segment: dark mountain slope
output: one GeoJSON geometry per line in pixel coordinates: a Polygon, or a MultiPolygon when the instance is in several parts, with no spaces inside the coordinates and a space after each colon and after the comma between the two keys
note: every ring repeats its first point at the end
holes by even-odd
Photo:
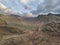
{"type": "Polygon", "coordinates": [[[49,14],[47,15],[40,15],[37,17],[36,17],[35,21],[38,22],[42,22],[46,23],[53,22],[60,22],[60,16],[56,15],[49,14]]]}

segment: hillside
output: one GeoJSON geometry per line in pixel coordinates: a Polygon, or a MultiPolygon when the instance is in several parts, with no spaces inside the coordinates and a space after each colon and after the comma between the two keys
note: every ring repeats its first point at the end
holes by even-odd
{"type": "Polygon", "coordinates": [[[10,21],[11,23],[12,19],[14,19],[16,23],[17,19],[13,17],[5,15],[0,15],[0,35],[4,35],[13,34],[17,34],[22,33],[21,29],[19,29],[16,27],[14,27],[10,26],[10,23],[7,23],[10,21]]]}
{"type": "Polygon", "coordinates": [[[35,28],[35,26],[31,24],[27,24],[27,23],[23,21],[23,18],[17,15],[8,15],[0,14],[0,35],[4,35],[15,34],[21,34],[27,32],[29,31],[27,30],[34,30],[35,28]]]}
{"type": "Polygon", "coordinates": [[[40,15],[37,17],[36,17],[35,21],[40,22],[48,23],[51,22],[60,22],[60,16],[56,14],[49,14],[47,15],[40,15]]]}
{"type": "Polygon", "coordinates": [[[48,24],[46,23],[53,22],[60,22],[60,14],[54,14],[48,13],[50,14],[42,15],[42,14],[37,16],[37,17],[24,18],[25,21],[31,23],[36,24],[39,23],[37,24],[43,23],[41,22],[48,24]]]}
{"type": "Polygon", "coordinates": [[[41,30],[35,30],[35,31],[31,31],[32,33],[24,34],[16,37],[12,37],[7,39],[8,39],[2,40],[1,45],[60,45],[60,40],[59,39],[60,39],[60,28],[57,27],[60,27],[59,23],[55,23],[55,22],[54,23],[53,22],[43,25],[45,27],[41,28],[41,30]],[[52,25],[51,25],[52,24],[52,25]],[[55,24],[56,24],[56,25],[55,24]],[[55,26],[55,27],[54,27],[55,26]],[[48,27],[49,27],[49,28],[48,27]],[[52,28],[53,27],[53,28],[52,28]]]}
{"type": "Polygon", "coordinates": [[[14,15],[8,15],[0,14],[0,45],[60,45],[60,17],[56,15],[50,15],[52,14],[46,15],[40,15],[37,17],[31,18],[33,17],[29,18],[26,18],[25,16],[25,18],[20,16],[14,15]]]}

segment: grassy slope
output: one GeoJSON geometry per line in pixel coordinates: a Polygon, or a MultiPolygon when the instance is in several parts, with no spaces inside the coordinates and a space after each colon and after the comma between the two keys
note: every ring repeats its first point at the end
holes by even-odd
{"type": "Polygon", "coordinates": [[[38,30],[39,31],[35,30],[35,31],[32,31],[32,33],[24,34],[23,35],[17,35],[17,38],[15,34],[14,37],[13,36],[12,37],[10,36],[10,38],[6,39],[5,40],[2,40],[2,42],[1,45],[60,45],[60,40],[59,39],[60,39],[60,36],[58,36],[60,33],[58,34],[58,32],[55,31],[56,30],[55,28],[52,28],[53,27],[55,26],[58,29],[57,31],[60,31],[60,28],[57,27],[60,27],[59,25],[59,23],[55,23],[56,25],[54,25],[54,23],[53,24],[52,23],[49,23],[49,24],[43,25],[44,27],[41,30],[38,30]],[[47,29],[46,27],[51,27],[52,29],[47,29]],[[50,24],[52,24],[53,26],[51,27],[51,25],[50,24]],[[54,29],[53,32],[52,32],[52,29],[54,29]],[[47,30],[45,30],[46,28],[47,30]],[[53,33],[51,34],[51,33],[53,33]],[[55,34],[55,33],[57,33],[55,34]],[[58,25],[58,26],[57,25],[58,25]],[[50,33],[50,34],[49,34],[50,33]],[[57,34],[57,35],[56,34],[57,34]]]}
{"type": "Polygon", "coordinates": [[[12,31],[13,34],[13,30],[14,32],[19,33],[20,31],[23,31],[23,30],[34,30],[36,27],[34,26],[34,24],[27,24],[27,23],[23,22],[23,20],[21,19],[21,17],[9,16],[8,15],[0,15],[0,22],[2,22],[0,24],[2,23],[2,25],[5,25],[5,27],[4,26],[0,28],[1,30],[0,32],[4,31],[3,33],[5,34],[5,31],[6,33],[10,33],[9,31],[12,31]],[[3,24],[4,23],[4,24],[3,24]]]}
{"type": "Polygon", "coordinates": [[[32,29],[35,28],[34,24],[28,24],[24,22],[21,18],[21,17],[8,16],[5,15],[0,17],[7,22],[8,26],[19,28],[31,29],[32,27],[32,29]]]}
{"type": "Polygon", "coordinates": [[[25,32],[29,32],[30,30],[34,30],[35,29],[35,26],[31,24],[27,24],[23,22],[23,20],[20,17],[15,17],[16,16],[0,15],[0,39],[1,39],[1,37],[6,36],[6,35],[16,35],[16,34],[24,34],[25,32]],[[29,30],[29,31],[28,30],[29,30]]]}
{"type": "MultiPolygon", "coordinates": [[[[2,26],[0,27],[0,33],[2,34],[0,35],[0,41],[1,41],[0,45],[60,45],[60,40],[59,39],[60,39],[60,37],[58,35],[59,35],[60,33],[58,33],[58,32],[60,32],[59,30],[60,30],[60,28],[57,27],[60,27],[60,26],[58,26],[59,24],[56,23],[56,26],[55,23],[50,23],[45,25],[43,25],[42,29],[41,30],[35,30],[35,31],[33,29],[36,29],[36,27],[34,26],[34,24],[28,24],[28,23],[25,23],[17,18],[11,16],[5,16],[4,14],[3,16],[0,16],[0,18],[2,20],[1,22],[4,22],[5,24],[4,24],[5,26],[2,26]],[[53,33],[52,33],[52,30],[53,30],[53,33]],[[50,24],[52,24],[51,26],[50,24]],[[45,29],[47,29],[46,31],[45,29]],[[31,31],[32,29],[33,31],[31,31]],[[6,34],[5,36],[4,34],[6,34]],[[10,34],[12,34],[11,36],[10,34]],[[56,33],[57,35],[55,35],[56,33]],[[57,38],[56,36],[58,36],[57,38]],[[54,27],[52,28],[52,27],[54,27]],[[52,25],[53,25],[53,26],[52,25]],[[48,28],[49,27],[49,28],[48,28]],[[47,29],[48,28],[48,29],[47,29]],[[2,33],[1,32],[2,32],[2,33]],[[57,33],[56,32],[57,32],[57,33]]],[[[53,16],[54,17],[53,20],[56,20],[54,18],[57,18],[53,16]]],[[[50,17],[52,19],[52,18],[50,17]]],[[[58,18],[58,17],[57,17],[58,18]]],[[[2,23],[3,24],[3,23],[2,23]]]]}

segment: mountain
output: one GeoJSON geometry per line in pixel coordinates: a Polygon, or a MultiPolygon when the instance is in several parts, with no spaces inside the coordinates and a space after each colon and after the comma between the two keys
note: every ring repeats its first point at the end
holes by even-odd
{"type": "Polygon", "coordinates": [[[53,14],[49,13],[48,15],[37,15],[39,16],[35,18],[35,21],[40,22],[49,23],[50,22],[54,22],[52,21],[56,22],[60,22],[60,14],[53,14]]]}
{"type": "Polygon", "coordinates": [[[21,45],[19,44],[24,45],[60,45],[60,39],[59,41],[60,37],[60,19],[59,15],[51,14],[51,13],[47,15],[40,15],[37,17],[22,17],[18,15],[12,14],[10,15],[0,14],[0,45],[21,45]]]}
{"type": "Polygon", "coordinates": [[[17,18],[12,16],[0,14],[0,35],[5,35],[12,34],[16,34],[14,33],[19,34],[20,32],[20,31],[23,32],[21,30],[16,27],[12,26],[13,24],[11,23],[17,23],[22,21],[18,20],[18,16],[17,18]],[[19,31],[17,31],[18,29],[19,31]]]}
{"type": "Polygon", "coordinates": [[[60,23],[51,22],[51,23],[44,24],[43,27],[40,27],[37,29],[28,33],[21,35],[13,35],[12,37],[12,35],[8,37],[11,37],[1,41],[0,45],[8,45],[6,44],[11,45],[21,45],[19,44],[24,45],[60,45],[60,39],[59,41],[60,37],[60,28],[57,27],[60,27],[60,23]],[[40,29],[39,30],[39,28],[40,28],[40,29]]]}
{"type": "Polygon", "coordinates": [[[14,34],[19,34],[25,31],[22,30],[34,30],[35,26],[30,24],[27,23],[29,22],[24,21],[24,18],[18,15],[13,14],[9,15],[0,14],[0,33],[1,35],[14,34]]]}

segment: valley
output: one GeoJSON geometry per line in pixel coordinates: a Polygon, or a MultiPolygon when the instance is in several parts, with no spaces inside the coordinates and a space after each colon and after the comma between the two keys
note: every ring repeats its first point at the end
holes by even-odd
{"type": "Polygon", "coordinates": [[[23,17],[16,15],[8,15],[0,14],[0,45],[60,45],[60,16],[51,14],[45,15],[40,15],[37,17],[33,17],[27,18],[29,17],[23,17]]]}

